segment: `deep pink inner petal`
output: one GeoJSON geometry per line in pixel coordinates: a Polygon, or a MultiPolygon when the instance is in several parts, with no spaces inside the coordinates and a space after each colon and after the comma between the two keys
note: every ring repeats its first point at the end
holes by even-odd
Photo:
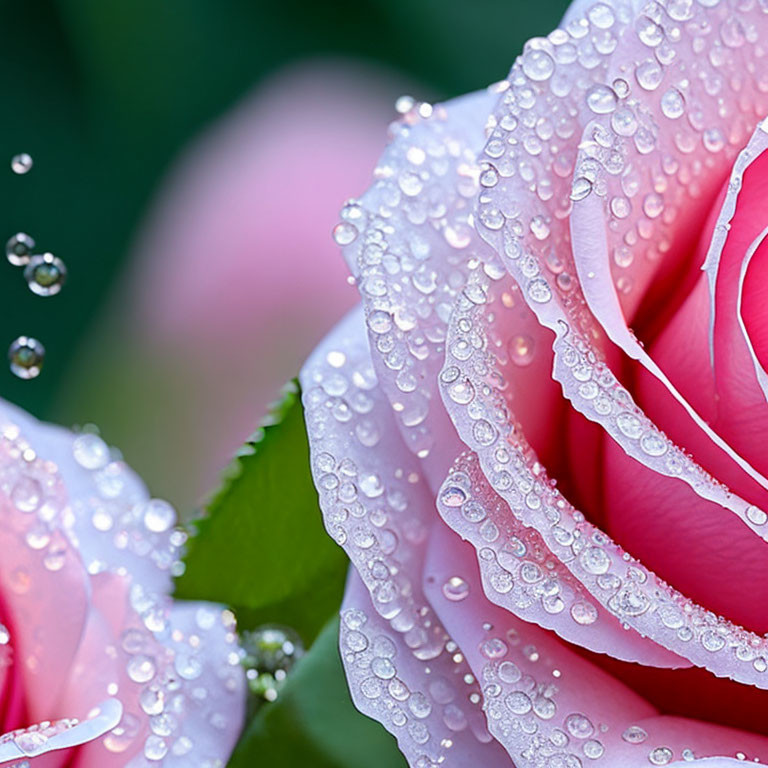
{"type": "MultiPolygon", "coordinates": [[[[764,608],[768,594],[768,546],[727,511],[699,497],[681,483],[653,474],[628,458],[618,446],[606,440],[605,493],[609,532],[647,565],[692,598],[749,629],[763,633],[768,631],[768,617],[764,608]]],[[[768,190],[768,153],[764,153],[747,168],[721,258],[717,284],[713,374],[709,343],[710,294],[705,275],[700,273],[690,294],[651,346],[651,355],[698,412],[730,444],[761,473],[768,471],[765,435],[768,428],[768,410],[737,318],[736,299],[741,263],[751,243],[767,223],[761,215],[768,190]]],[[[653,421],[725,485],[762,509],[768,509],[768,494],[709,442],[656,380],[636,366],[629,367],[636,372],[636,397],[653,421]]],[[[765,281],[761,277],[768,264],[765,248],[760,248],[752,259],[744,289],[744,318],[758,357],[766,353],[765,281]]],[[[692,271],[697,272],[705,257],[725,195],[724,188],[703,229],[692,271]]]]}

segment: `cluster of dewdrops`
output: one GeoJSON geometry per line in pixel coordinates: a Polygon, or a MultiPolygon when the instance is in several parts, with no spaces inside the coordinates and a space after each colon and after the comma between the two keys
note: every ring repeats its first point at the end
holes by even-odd
{"type": "MultiPolygon", "coordinates": [[[[49,252],[37,253],[35,240],[28,233],[18,232],[10,237],[6,244],[6,256],[9,263],[14,266],[23,268],[23,275],[29,289],[38,296],[47,297],[57,295],[64,285],[67,275],[66,266],[62,260],[49,252]]],[[[20,378],[29,379],[37,377],[41,372],[45,356],[45,348],[39,340],[30,336],[23,335],[16,338],[10,345],[8,355],[11,372],[20,378]]],[[[33,160],[29,154],[23,153],[12,157],[11,168],[16,175],[25,175],[33,168],[33,160]]]]}

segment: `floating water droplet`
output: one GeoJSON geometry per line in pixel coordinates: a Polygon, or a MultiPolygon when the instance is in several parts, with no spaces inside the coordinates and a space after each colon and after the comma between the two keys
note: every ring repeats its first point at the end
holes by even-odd
{"type": "Polygon", "coordinates": [[[58,294],[61,290],[66,280],[67,272],[66,266],[62,260],[50,253],[31,255],[24,271],[24,276],[31,291],[40,296],[46,297],[58,294]]]}
{"type": "Polygon", "coordinates": [[[37,377],[41,371],[45,356],[44,346],[35,338],[24,336],[20,336],[10,344],[8,355],[11,371],[18,377],[24,379],[31,379],[37,377]]]}
{"type": "Polygon", "coordinates": [[[9,262],[14,266],[24,266],[29,263],[35,244],[34,238],[25,233],[19,232],[12,236],[6,243],[6,255],[9,262]]]}
{"type": "Polygon", "coordinates": [[[449,600],[455,602],[461,601],[467,597],[469,593],[469,585],[464,579],[458,576],[453,576],[444,583],[442,589],[443,595],[449,600]]]}
{"type": "Polygon", "coordinates": [[[11,160],[11,170],[18,175],[23,175],[29,172],[33,166],[33,158],[27,153],[21,153],[14,156],[11,160]]]}
{"type": "Polygon", "coordinates": [[[253,631],[242,633],[241,644],[245,654],[241,662],[246,671],[246,678],[250,689],[253,694],[268,701],[274,701],[289,672],[304,653],[304,647],[301,639],[295,631],[287,627],[275,625],[265,625],[253,631]]]}

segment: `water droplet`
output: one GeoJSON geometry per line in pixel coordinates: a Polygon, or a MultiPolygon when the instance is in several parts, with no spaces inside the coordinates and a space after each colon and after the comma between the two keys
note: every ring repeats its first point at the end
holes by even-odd
{"type": "Polygon", "coordinates": [[[565,726],[567,730],[574,738],[585,739],[591,736],[594,732],[594,727],[591,721],[586,715],[579,713],[571,713],[565,720],[565,726]]]}
{"type": "Polygon", "coordinates": [[[606,573],[610,567],[610,558],[603,549],[595,546],[590,546],[581,553],[580,561],[585,570],[590,573],[596,575],[606,573]]]}
{"type": "Polygon", "coordinates": [[[663,95],[661,99],[661,108],[664,115],[672,120],[678,118],[684,113],[685,107],[684,96],[675,88],[669,88],[663,95]]]}
{"type": "Polygon", "coordinates": [[[458,576],[453,576],[444,583],[442,589],[443,595],[449,600],[455,602],[461,601],[467,597],[469,593],[469,585],[464,579],[458,576]]]}
{"type": "Polygon", "coordinates": [[[617,103],[617,98],[616,94],[611,87],[597,84],[591,87],[587,92],[586,98],[588,107],[596,114],[607,114],[615,110],[617,103]]]}
{"type": "Polygon", "coordinates": [[[642,15],[638,17],[635,23],[635,28],[639,38],[646,45],[650,47],[655,47],[661,44],[664,38],[664,31],[657,23],[647,16],[642,15]]]}
{"type": "Polygon", "coordinates": [[[505,702],[510,711],[518,715],[525,714],[531,710],[532,706],[531,701],[528,695],[521,691],[517,691],[510,694],[505,698],[505,702]]]}
{"type": "Polygon", "coordinates": [[[50,253],[32,255],[24,270],[24,277],[31,291],[40,296],[46,297],[58,294],[61,290],[66,280],[67,272],[64,262],[50,253]]]}
{"type": "Polygon", "coordinates": [[[85,433],[78,436],[73,442],[73,455],[78,464],[84,468],[93,470],[98,469],[106,465],[110,457],[109,449],[107,445],[98,435],[91,433],[85,433]]]}
{"type": "Polygon", "coordinates": [[[41,371],[45,356],[45,350],[41,342],[31,337],[20,336],[10,344],[8,355],[11,371],[18,377],[24,379],[31,379],[37,377],[41,371]]]}
{"type": "Polygon", "coordinates": [[[573,183],[570,198],[574,201],[579,201],[587,197],[592,190],[592,182],[588,179],[584,177],[577,177],[573,183]]]}
{"type": "Polygon", "coordinates": [[[9,262],[14,266],[24,266],[29,263],[35,244],[34,238],[25,233],[19,232],[9,238],[6,244],[6,255],[9,262]]]}
{"type": "Polygon", "coordinates": [[[295,631],[287,627],[275,625],[264,625],[250,632],[242,633],[241,644],[245,654],[241,662],[246,671],[246,678],[251,692],[258,697],[271,701],[275,699],[289,672],[304,653],[304,647],[301,639],[295,631]]]}
{"type": "Polygon", "coordinates": [[[534,349],[535,343],[533,338],[527,335],[517,335],[512,338],[509,343],[509,353],[512,361],[516,366],[525,367],[531,364],[534,356],[534,349]]]}
{"type": "Polygon", "coordinates": [[[143,505],[143,521],[146,528],[150,531],[156,533],[161,533],[166,531],[174,525],[176,521],[176,512],[172,505],[161,499],[151,499],[143,505]]]}
{"type": "Polygon", "coordinates": [[[333,228],[333,237],[336,243],[341,246],[345,246],[353,242],[357,237],[359,233],[357,228],[355,225],[348,222],[341,222],[333,228]]]}
{"type": "Polygon", "coordinates": [[[548,284],[543,278],[537,278],[530,282],[527,289],[528,296],[535,302],[540,303],[547,303],[551,298],[552,294],[548,284]]]}
{"type": "Polygon", "coordinates": [[[580,601],[573,604],[570,611],[571,615],[575,622],[581,625],[592,625],[598,618],[598,612],[595,606],[586,602],[580,601]]]}
{"type": "Polygon", "coordinates": [[[524,74],[532,80],[537,81],[542,81],[546,80],[553,74],[555,66],[552,58],[546,51],[537,49],[527,49],[522,56],[522,67],[524,74]]]}
{"type": "Polygon", "coordinates": [[[126,670],[129,677],[132,681],[139,683],[147,682],[153,678],[156,672],[154,660],[148,656],[141,654],[133,657],[127,662],[126,670]]]}
{"type": "Polygon", "coordinates": [[[440,500],[443,505],[447,507],[453,508],[461,506],[467,500],[467,494],[462,488],[452,485],[447,485],[441,492],[440,500]]]}
{"type": "Polygon", "coordinates": [[[583,750],[585,755],[591,759],[598,759],[604,754],[605,750],[604,746],[599,740],[592,739],[584,743],[583,750]]]}
{"type": "Polygon", "coordinates": [[[749,520],[756,525],[764,525],[768,520],[768,516],[764,511],[753,505],[750,505],[746,510],[746,515],[749,520]]]}
{"type": "Polygon", "coordinates": [[[663,70],[657,61],[653,59],[648,59],[636,65],[635,76],[639,85],[646,90],[655,90],[660,84],[663,77],[663,70]]]}
{"type": "Polygon", "coordinates": [[[29,172],[33,166],[33,158],[27,153],[21,153],[14,156],[11,160],[11,170],[18,175],[23,175],[29,172]]]}
{"type": "Polygon", "coordinates": [[[144,755],[150,760],[157,761],[162,759],[168,753],[168,747],[167,743],[162,737],[153,734],[148,737],[145,743],[144,750],[144,755]]]}
{"type": "Polygon", "coordinates": [[[622,735],[623,740],[631,744],[638,744],[643,742],[647,737],[647,732],[641,726],[632,725],[625,730],[622,735]]]}
{"type": "Polygon", "coordinates": [[[672,760],[673,756],[672,750],[666,747],[657,747],[649,753],[649,762],[653,765],[660,766],[667,765],[672,760]]]}
{"type": "Polygon", "coordinates": [[[397,113],[403,115],[408,113],[415,105],[415,99],[411,96],[407,95],[403,95],[398,97],[395,103],[395,109],[397,113]]]}

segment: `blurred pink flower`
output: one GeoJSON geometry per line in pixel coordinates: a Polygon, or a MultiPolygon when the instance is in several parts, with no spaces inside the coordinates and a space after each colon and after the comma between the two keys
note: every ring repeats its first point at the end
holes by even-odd
{"type": "MultiPolygon", "coordinates": [[[[297,373],[301,362],[326,331],[355,302],[356,292],[346,282],[347,273],[331,235],[344,200],[356,190],[363,191],[386,138],[386,122],[395,116],[393,103],[402,90],[380,72],[347,62],[311,61],[277,74],[205,134],[181,158],[162,189],[136,246],[122,327],[129,333],[117,364],[142,369],[142,377],[155,375],[146,365],[164,367],[162,394],[129,393],[130,409],[153,408],[152,400],[163,400],[163,426],[174,420],[185,428],[161,428],[154,420],[153,441],[163,441],[163,472],[169,458],[182,469],[187,482],[171,487],[153,474],[143,443],[133,455],[130,446],[141,439],[141,412],[113,430],[114,407],[93,414],[87,398],[74,387],[77,408],[67,407],[67,415],[87,416],[102,425],[110,439],[127,446],[126,454],[176,501],[188,501],[212,487],[219,469],[251,432],[282,384],[297,373]],[[190,452],[197,453],[196,487],[190,488],[190,452]]],[[[148,449],[159,459],[157,445],[148,449]]]]}

